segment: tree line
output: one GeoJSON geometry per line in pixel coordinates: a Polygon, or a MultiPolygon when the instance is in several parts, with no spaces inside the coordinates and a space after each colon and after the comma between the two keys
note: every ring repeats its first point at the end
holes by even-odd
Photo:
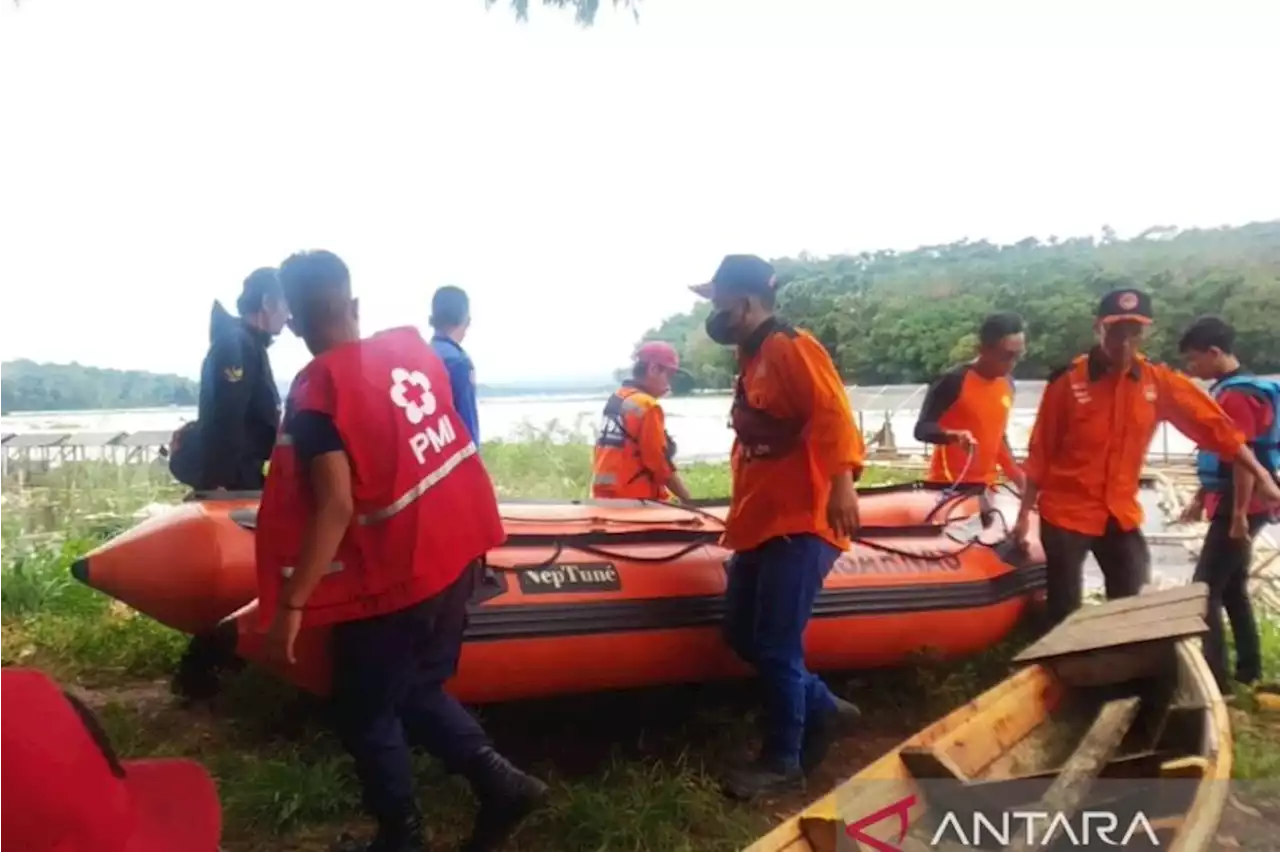
{"type": "MultiPolygon", "coordinates": [[[[1171,227],[1154,227],[1132,239],[1120,241],[1108,227],[1097,237],[1026,239],[1011,245],[964,241],[900,252],[890,250],[819,258],[807,255],[773,260],[781,285],[778,301],[780,315],[821,340],[847,382],[868,385],[926,382],[973,355],[980,319],[994,311],[1013,311],[1024,317],[1027,333],[1027,356],[1015,373],[1020,378],[1041,379],[1092,344],[1095,305],[1102,294],[1116,287],[1143,288],[1153,295],[1156,323],[1146,351],[1152,358],[1177,365],[1180,332],[1197,316],[1216,313],[1236,326],[1239,355],[1257,373],[1280,373],[1280,335],[1276,334],[1276,313],[1280,305],[1280,224],[1279,220],[1232,227],[1180,231],[1171,227]]],[[[712,343],[702,328],[711,306],[703,301],[690,312],[669,317],[642,338],[665,340],[677,346],[694,388],[728,388],[736,372],[733,351],[712,343]]]]}
{"type": "Polygon", "coordinates": [[[0,413],[32,411],[82,410],[176,406],[195,406],[198,401],[198,384],[191,380],[174,374],[157,374],[144,371],[107,369],[83,366],[77,363],[65,364],[38,363],[28,360],[17,360],[0,364],[0,413]]]}

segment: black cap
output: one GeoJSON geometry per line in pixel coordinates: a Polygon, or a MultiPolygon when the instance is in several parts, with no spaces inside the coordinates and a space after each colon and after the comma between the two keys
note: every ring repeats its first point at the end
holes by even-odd
{"type": "Polygon", "coordinates": [[[724,258],[710,281],[704,284],[696,285],[689,288],[699,295],[709,299],[718,296],[763,296],[776,290],[776,274],[772,265],[758,256],[752,255],[729,255],[724,258]]]}
{"type": "Polygon", "coordinates": [[[1095,316],[1102,321],[1111,321],[1130,320],[1150,324],[1154,320],[1151,298],[1149,294],[1136,289],[1126,288],[1111,291],[1101,298],[1095,316]]]}

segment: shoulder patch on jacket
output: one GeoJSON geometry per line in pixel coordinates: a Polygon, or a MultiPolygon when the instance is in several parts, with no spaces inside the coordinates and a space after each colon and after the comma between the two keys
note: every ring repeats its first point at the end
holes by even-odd
{"type": "Polygon", "coordinates": [[[1046,378],[1046,387],[1054,382],[1059,378],[1070,370],[1073,365],[1071,364],[1067,364],[1051,369],[1051,370],[1046,378]]]}

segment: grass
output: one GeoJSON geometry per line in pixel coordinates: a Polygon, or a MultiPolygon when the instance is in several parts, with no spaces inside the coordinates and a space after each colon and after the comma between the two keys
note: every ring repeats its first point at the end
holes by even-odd
{"type": "MultiPolygon", "coordinates": [[[[227,851],[321,850],[342,830],[365,828],[351,765],[330,733],[323,704],[251,669],[229,680],[215,708],[181,708],[169,697],[167,682],[186,639],[72,581],[67,566],[86,550],[133,523],[133,513],[150,504],[182,497],[163,468],[80,463],[35,476],[18,489],[5,482],[3,516],[2,663],[38,666],[80,692],[95,707],[118,750],[125,756],[184,755],[200,759],[219,780],[227,851]]],[[[532,819],[508,848],[515,850],[737,850],[804,801],[803,797],[750,806],[731,804],[720,795],[714,779],[726,764],[742,756],[755,734],[756,696],[750,683],[687,686],[487,707],[479,715],[502,751],[553,785],[552,806],[532,819]]],[[[1010,655],[1025,639],[1014,637],[981,657],[946,666],[923,658],[908,669],[828,678],[834,690],[861,703],[867,715],[865,734],[842,743],[811,784],[811,798],[920,727],[1008,675],[1010,655]]],[[[554,427],[511,443],[487,442],[482,455],[503,497],[576,499],[588,495],[589,449],[554,427]]],[[[447,846],[464,836],[475,808],[466,786],[423,756],[418,765],[419,790],[436,845],[447,846]]],[[[1280,778],[1280,727],[1243,697],[1236,717],[1237,767],[1242,778],[1280,778]]],[[[725,465],[700,464],[687,467],[684,478],[697,497],[724,497],[730,489],[725,465]]],[[[1280,679],[1280,626],[1268,621],[1265,636],[1268,679],[1280,679]]],[[[872,482],[910,478],[902,472],[874,468],[866,478],[872,482]]]]}

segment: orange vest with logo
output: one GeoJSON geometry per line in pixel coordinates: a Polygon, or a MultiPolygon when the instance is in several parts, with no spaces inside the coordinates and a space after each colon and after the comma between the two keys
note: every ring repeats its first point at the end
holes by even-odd
{"type": "Polygon", "coordinates": [[[287,430],[296,412],[315,411],[332,417],[351,463],[355,514],[329,570],[306,602],[304,624],[313,626],[366,618],[401,609],[437,594],[454,582],[469,565],[506,539],[493,485],[455,409],[445,367],[416,329],[404,326],[338,347],[315,358],[296,376],[289,394],[284,424],[272,456],[259,510],[256,549],[261,611],[265,620],[274,614],[282,581],[295,570],[302,534],[315,502],[287,430]]]}
{"type": "Polygon", "coordinates": [[[956,401],[938,418],[938,425],[947,430],[968,430],[978,442],[970,461],[967,451],[958,444],[938,444],[934,449],[927,481],[949,483],[957,482],[993,484],[996,480],[999,457],[1006,446],[1006,432],[1013,402],[1013,384],[1006,376],[988,380],[971,368],[964,371],[956,401]]]}
{"type": "MultiPolygon", "coordinates": [[[[605,406],[602,425],[594,449],[592,496],[596,498],[614,498],[666,500],[668,495],[667,488],[657,483],[642,461],[639,441],[641,426],[649,410],[659,404],[654,397],[634,387],[625,386],[612,395],[605,406]]],[[[676,447],[669,434],[666,437],[666,455],[669,462],[675,456],[676,447]]]]}

